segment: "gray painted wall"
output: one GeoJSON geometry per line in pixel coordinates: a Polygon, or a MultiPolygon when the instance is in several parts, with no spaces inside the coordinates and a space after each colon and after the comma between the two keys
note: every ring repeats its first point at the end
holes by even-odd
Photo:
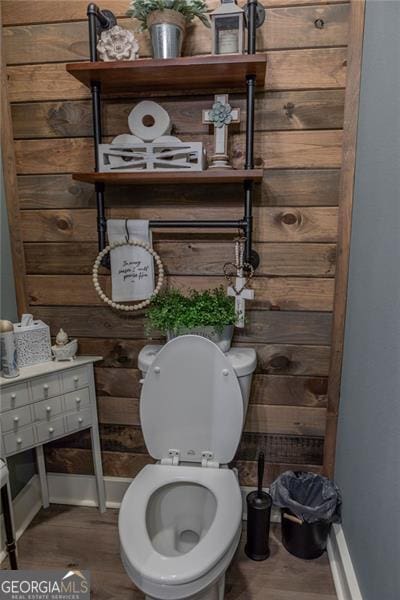
{"type": "MultiPolygon", "coordinates": [[[[10,246],[8,222],[7,212],[3,182],[2,169],[0,169],[0,226],[1,244],[0,271],[1,275],[0,298],[0,318],[9,320],[15,323],[18,319],[10,246]]],[[[35,472],[35,460],[33,451],[26,451],[8,459],[8,465],[10,473],[10,481],[13,498],[15,497],[31,478],[35,472]]]]}
{"type": "Polygon", "coordinates": [[[367,0],[357,155],[355,199],[353,221],[349,288],[336,466],[336,479],[343,492],[343,528],[364,600],[399,600],[400,596],[400,110],[400,1],[367,0]]]}

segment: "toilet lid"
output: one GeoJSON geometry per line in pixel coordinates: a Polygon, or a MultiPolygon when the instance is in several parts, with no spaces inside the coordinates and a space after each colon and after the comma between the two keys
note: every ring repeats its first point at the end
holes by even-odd
{"type": "Polygon", "coordinates": [[[140,417],[145,442],[149,452],[153,458],[160,459],[168,457],[169,450],[174,449],[180,451],[180,462],[201,462],[203,451],[212,452],[214,461],[223,464],[230,462],[233,458],[240,439],[243,423],[243,404],[242,395],[238,380],[230,362],[216,345],[207,339],[196,335],[188,335],[175,338],[166,344],[157,355],[145,377],[140,400],[140,417]]]}

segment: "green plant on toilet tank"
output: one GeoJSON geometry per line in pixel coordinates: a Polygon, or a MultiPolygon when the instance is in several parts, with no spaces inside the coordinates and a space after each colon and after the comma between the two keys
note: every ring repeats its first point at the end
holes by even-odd
{"type": "Polygon", "coordinates": [[[236,319],[235,307],[233,298],[227,296],[224,287],[201,291],[191,290],[185,295],[179,290],[172,288],[165,291],[156,296],[146,313],[147,323],[146,327],[148,332],[156,330],[166,334],[168,340],[179,335],[194,333],[206,337],[218,344],[223,351],[229,349],[236,319]]]}

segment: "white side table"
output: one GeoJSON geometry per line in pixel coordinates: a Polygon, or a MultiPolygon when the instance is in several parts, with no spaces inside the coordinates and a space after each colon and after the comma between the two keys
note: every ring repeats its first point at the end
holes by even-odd
{"type": "Polygon", "coordinates": [[[48,362],[21,369],[18,378],[9,379],[0,377],[0,393],[1,397],[0,420],[2,435],[2,456],[7,457],[35,447],[42,495],[43,508],[49,507],[49,497],[43,449],[45,443],[90,428],[95,475],[97,484],[99,511],[105,512],[105,493],[101,457],[93,366],[102,357],[81,356],[70,362],[48,362]]]}

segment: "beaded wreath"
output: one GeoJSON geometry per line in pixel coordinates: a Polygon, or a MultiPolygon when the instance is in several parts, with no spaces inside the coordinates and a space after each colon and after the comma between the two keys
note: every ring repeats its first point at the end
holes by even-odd
{"type": "Polygon", "coordinates": [[[164,268],[161,260],[158,254],[146,243],[140,240],[133,240],[135,239],[127,241],[117,241],[110,244],[103,249],[98,255],[94,263],[92,273],[92,280],[96,291],[100,298],[107,304],[113,308],[127,312],[139,310],[149,305],[154,297],[159,293],[162,287],[164,279],[164,268]],[[98,281],[98,271],[102,260],[112,249],[126,245],[142,247],[144,249],[153,256],[158,269],[157,284],[151,296],[145,300],[133,305],[121,304],[113,301],[105,295],[98,281]]]}

